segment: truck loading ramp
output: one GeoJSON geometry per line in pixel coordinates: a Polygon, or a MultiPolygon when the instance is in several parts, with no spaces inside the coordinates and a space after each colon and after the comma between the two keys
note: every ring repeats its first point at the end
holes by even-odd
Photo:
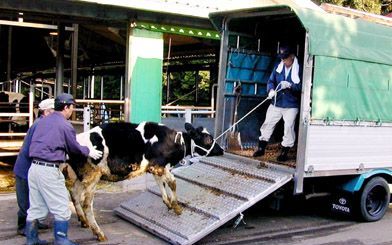
{"type": "Polygon", "coordinates": [[[226,153],[222,156],[201,158],[190,166],[180,167],[173,170],[177,183],[177,194],[179,202],[183,209],[182,215],[176,215],[172,210],[168,211],[167,207],[162,201],[161,195],[157,185],[147,188],[147,190],[124,202],[119,207],[115,209],[115,213],[121,217],[173,244],[192,244],[198,241],[236,216],[284,185],[293,178],[293,170],[273,164],[266,163],[226,153]]]}

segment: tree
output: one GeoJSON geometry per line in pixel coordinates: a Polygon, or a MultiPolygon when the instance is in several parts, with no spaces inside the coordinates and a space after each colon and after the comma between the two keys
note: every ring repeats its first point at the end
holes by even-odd
{"type": "Polygon", "coordinates": [[[392,0],[382,0],[381,5],[381,10],[383,15],[385,15],[389,13],[392,13],[392,0]]]}
{"type": "MultiPolygon", "coordinates": [[[[328,3],[346,7],[348,7],[362,11],[363,11],[376,14],[381,14],[384,9],[392,6],[392,0],[315,0],[314,2],[321,4],[322,3],[328,3]]],[[[387,13],[389,12],[384,12],[387,13]]]]}

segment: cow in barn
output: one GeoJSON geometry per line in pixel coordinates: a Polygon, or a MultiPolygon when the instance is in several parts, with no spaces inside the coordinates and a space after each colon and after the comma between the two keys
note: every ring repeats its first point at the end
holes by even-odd
{"type": "Polygon", "coordinates": [[[97,160],[83,158],[79,156],[70,156],[68,163],[76,175],[70,189],[71,196],[79,219],[83,227],[89,227],[97,237],[99,241],[107,240],[103,232],[96,222],[93,211],[93,199],[97,183],[102,179],[114,182],[132,178],[145,173],[152,173],[160,189],[163,201],[169,209],[173,210],[179,216],[183,211],[177,201],[175,176],[170,172],[172,166],[180,162],[185,156],[197,154],[210,156],[223,154],[223,150],[214,140],[207,130],[201,127],[195,128],[189,123],[185,124],[186,132],[178,132],[161,124],[145,122],[139,124],[125,123],[110,123],[95,127],[89,131],[77,135],[77,141],[82,145],[93,147],[104,152],[102,158],[97,160]]]}
{"type": "MultiPolygon", "coordinates": [[[[0,92],[0,112],[5,113],[15,113],[16,111],[15,107],[10,101],[10,97],[8,93],[9,92],[0,92]]],[[[0,117],[0,132],[3,133],[7,133],[10,131],[11,125],[11,117],[0,117]]]]}
{"type": "MultiPolygon", "coordinates": [[[[11,118],[13,119],[12,130],[14,132],[27,132],[29,126],[28,122],[28,118],[24,116],[15,116],[11,118]]],[[[16,112],[19,113],[28,113],[29,111],[29,97],[25,96],[21,94],[17,94],[24,96],[19,99],[15,99],[11,102],[15,105],[16,112]]]]}
{"type": "MultiPolygon", "coordinates": [[[[25,113],[29,112],[29,98],[20,93],[8,92],[0,92],[0,111],[10,113],[25,113]]],[[[10,117],[0,117],[0,132],[25,132],[28,130],[29,126],[27,118],[24,116],[14,116],[10,117]]]]}

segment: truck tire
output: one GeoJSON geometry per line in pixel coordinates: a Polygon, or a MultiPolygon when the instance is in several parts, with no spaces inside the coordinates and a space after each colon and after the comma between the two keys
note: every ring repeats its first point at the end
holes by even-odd
{"type": "Polygon", "coordinates": [[[387,182],[384,178],[380,177],[374,177],[365,185],[360,194],[359,199],[359,213],[360,217],[363,221],[372,222],[380,220],[384,215],[388,209],[390,198],[390,192],[389,187],[387,182]]]}

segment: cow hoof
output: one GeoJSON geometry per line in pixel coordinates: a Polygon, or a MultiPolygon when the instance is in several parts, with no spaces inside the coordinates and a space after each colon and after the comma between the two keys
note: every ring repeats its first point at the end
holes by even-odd
{"type": "Polygon", "coordinates": [[[103,242],[103,241],[107,241],[108,240],[106,236],[104,235],[98,235],[97,238],[98,236],[98,241],[103,242]]]}
{"type": "Polygon", "coordinates": [[[170,211],[171,208],[172,210],[172,204],[170,203],[164,202],[164,203],[170,211]]]}
{"type": "Polygon", "coordinates": [[[174,212],[178,215],[181,215],[182,214],[182,210],[183,210],[181,206],[177,204],[173,206],[173,208],[174,212]]]}

